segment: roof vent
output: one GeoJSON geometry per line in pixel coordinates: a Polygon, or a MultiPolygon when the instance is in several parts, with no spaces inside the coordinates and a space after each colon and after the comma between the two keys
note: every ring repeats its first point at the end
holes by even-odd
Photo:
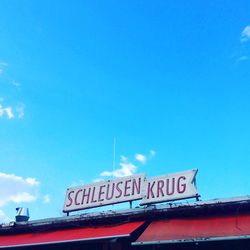
{"type": "Polygon", "coordinates": [[[16,214],[15,219],[16,217],[16,222],[25,222],[29,220],[29,212],[28,208],[25,208],[19,207],[17,208],[16,209],[16,214]]]}

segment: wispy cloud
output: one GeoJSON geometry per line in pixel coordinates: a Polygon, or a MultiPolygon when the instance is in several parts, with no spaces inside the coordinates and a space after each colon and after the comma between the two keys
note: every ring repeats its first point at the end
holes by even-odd
{"type": "Polygon", "coordinates": [[[11,220],[1,209],[0,211],[0,223],[6,223],[10,221],[11,220]]]}
{"type": "Polygon", "coordinates": [[[5,69],[8,65],[8,63],[4,62],[0,62],[0,76],[4,71],[5,69]]]}
{"type": "Polygon", "coordinates": [[[248,61],[250,57],[249,56],[249,47],[248,47],[250,39],[250,25],[248,25],[244,27],[244,28],[241,32],[240,41],[240,45],[234,52],[231,57],[234,60],[235,66],[238,66],[242,64],[247,62],[248,61]]]}
{"type": "MultiPolygon", "coordinates": [[[[7,105],[8,100],[4,100],[6,99],[2,97],[3,95],[4,97],[4,93],[1,93],[0,102],[0,118],[4,118],[11,119],[15,118],[19,119],[23,118],[25,105],[21,102],[12,103],[7,105]]],[[[7,76],[2,77],[1,74],[3,74],[9,65],[7,62],[0,61],[0,76],[7,88],[11,88],[11,92],[13,92],[13,87],[14,89],[14,90],[19,91],[21,88],[21,83],[15,80],[10,76],[7,75],[7,76]]],[[[20,91],[19,94],[21,93],[20,91]]]]}
{"type": "Polygon", "coordinates": [[[24,114],[24,110],[25,106],[23,103],[19,103],[16,108],[17,116],[19,119],[23,118],[24,114]]]}
{"type": "Polygon", "coordinates": [[[136,154],[135,157],[136,160],[143,164],[146,164],[147,159],[145,155],[141,154],[136,154]]]}
{"type": "MultiPolygon", "coordinates": [[[[132,175],[136,173],[138,169],[138,166],[132,162],[126,157],[122,155],[120,158],[119,167],[120,168],[115,169],[112,171],[104,171],[100,173],[101,178],[97,178],[92,182],[103,181],[103,178],[101,177],[123,177],[132,175]]],[[[140,153],[136,153],[134,157],[134,159],[144,165],[148,163],[155,155],[157,153],[153,150],[150,150],[148,154],[146,155],[140,153]]]]}
{"type": "Polygon", "coordinates": [[[47,194],[43,197],[43,203],[47,204],[51,202],[50,196],[51,195],[47,194]]]}
{"type": "Polygon", "coordinates": [[[14,116],[12,107],[8,106],[9,107],[3,107],[0,103],[0,117],[6,116],[9,120],[10,119],[14,118],[14,116]]]}
{"type": "MultiPolygon", "coordinates": [[[[133,175],[137,173],[139,167],[131,161],[125,156],[121,155],[120,157],[119,166],[118,168],[111,170],[113,171],[108,170],[102,171],[99,175],[99,177],[93,180],[94,184],[96,182],[104,181],[105,179],[105,177],[114,178],[118,178],[133,175]]],[[[146,155],[144,155],[140,153],[136,153],[134,156],[134,161],[137,161],[142,164],[145,165],[154,157],[156,153],[155,150],[150,150],[148,154],[146,155]]]]}
{"type": "MultiPolygon", "coordinates": [[[[36,200],[37,198],[37,197],[27,192],[21,192],[19,193],[18,193],[9,197],[11,199],[8,201],[11,201],[15,203],[28,202],[32,202],[36,200]]],[[[0,204],[1,206],[1,201],[0,204]]]]}
{"type": "Polygon", "coordinates": [[[100,175],[100,176],[107,177],[121,177],[133,175],[137,170],[137,166],[130,162],[128,160],[125,156],[121,156],[120,162],[119,165],[121,167],[112,171],[103,171],[100,175]]]}
{"type": "Polygon", "coordinates": [[[241,34],[241,38],[240,41],[243,42],[248,42],[250,39],[250,25],[246,26],[243,30],[241,34]]]}
{"type": "Polygon", "coordinates": [[[2,173],[0,172],[0,207],[1,207],[11,202],[17,203],[24,202],[32,202],[36,200],[37,200],[37,196],[39,183],[35,178],[23,178],[23,177],[12,174],[2,173]]]}
{"type": "Polygon", "coordinates": [[[148,154],[146,155],[141,154],[139,153],[135,154],[135,159],[141,163],[141,164],[145,164],[155,156],[156,152],[154,150],[150,150],[148,154]]]}
{"type": "MultiPolygon", "coordinates": [[[[2,106],[4,105],[0,104],[0,118],[2,117],[6,117],[8,119],[18,118],[19,119],[23,118],[24,114],[24,110],[25,106],[23,103],[18,103],[16,107],[8,106],[2,106]]],[[[0,102],[4,100],[2,99],[0,99],[0,102]]]]}

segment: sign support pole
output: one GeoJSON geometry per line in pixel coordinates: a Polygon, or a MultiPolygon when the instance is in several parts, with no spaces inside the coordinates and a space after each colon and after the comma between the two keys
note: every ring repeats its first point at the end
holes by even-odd
{"type": "Polygon", "coordinates": [[[130,207],[131,210],[132,208],[132,201],[129,201],[130,207]]]}

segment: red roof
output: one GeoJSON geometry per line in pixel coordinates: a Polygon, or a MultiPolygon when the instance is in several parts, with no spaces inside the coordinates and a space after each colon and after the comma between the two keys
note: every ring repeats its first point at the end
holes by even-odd
{"type": "Polygon", "coordinates": [[[173,219],[168,219],[153,221],[136,241],[135,245],[143,244],[168,243],[192,241],[212,240],[229,239],[249,237],[250,235],[250,214],[246,215],[223,216],[213,217],[204,217],[173,219]]]}
{"type": "Polygon", "coordinates": [[[126,223],[119,225],[111,225],[93,227],[89,227],[69,229],[65,229],[49,231],[38,232],[30,233],[25,233],[13,235],[0,235],[0,248],[7,247],[21,246],[36,245],[48,244],[70,242],[103,239],[121,237],[127,237],[145,222],[140,221],[138,222],[134,222],[126,223]]]}

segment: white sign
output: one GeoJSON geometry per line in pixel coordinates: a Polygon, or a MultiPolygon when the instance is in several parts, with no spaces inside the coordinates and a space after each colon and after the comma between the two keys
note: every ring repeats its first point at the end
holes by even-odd
{"type": "Polygon", "coordinates": [[[144,183],[145,176],[142,174],[140,174],[108,181],[95,183],[88,185],[77,187],[67,189],[66,197],[64,207],[64,212],[73,211],[107,205],[124,202],[141,199],[142,197],[142,186],[144,183]]]}
{"type": "Polygon", "coordinates": [[[67,189],[63,212],[67,212],[74,211],[101,206],[142,199],[140,205],[169,201],[194,197],[198,196],[198,194],[195,185],[195,177],[197,173],[197,170],[191,170],[183,172],[150,178],[147,181],[144,174],[135,175],[108,181],[100,182],[82,186],[67,189]]]}
{"type": "Polygon", "coordinates": [[[198,195],[196,188],[193,182],[194,182],[197,170],[191,170],[183,172],[171,174],[151,178],[145,181],[146,191],[140,204],[141,205],[166,201],[170,201],[194,197],[198,195]]]}

